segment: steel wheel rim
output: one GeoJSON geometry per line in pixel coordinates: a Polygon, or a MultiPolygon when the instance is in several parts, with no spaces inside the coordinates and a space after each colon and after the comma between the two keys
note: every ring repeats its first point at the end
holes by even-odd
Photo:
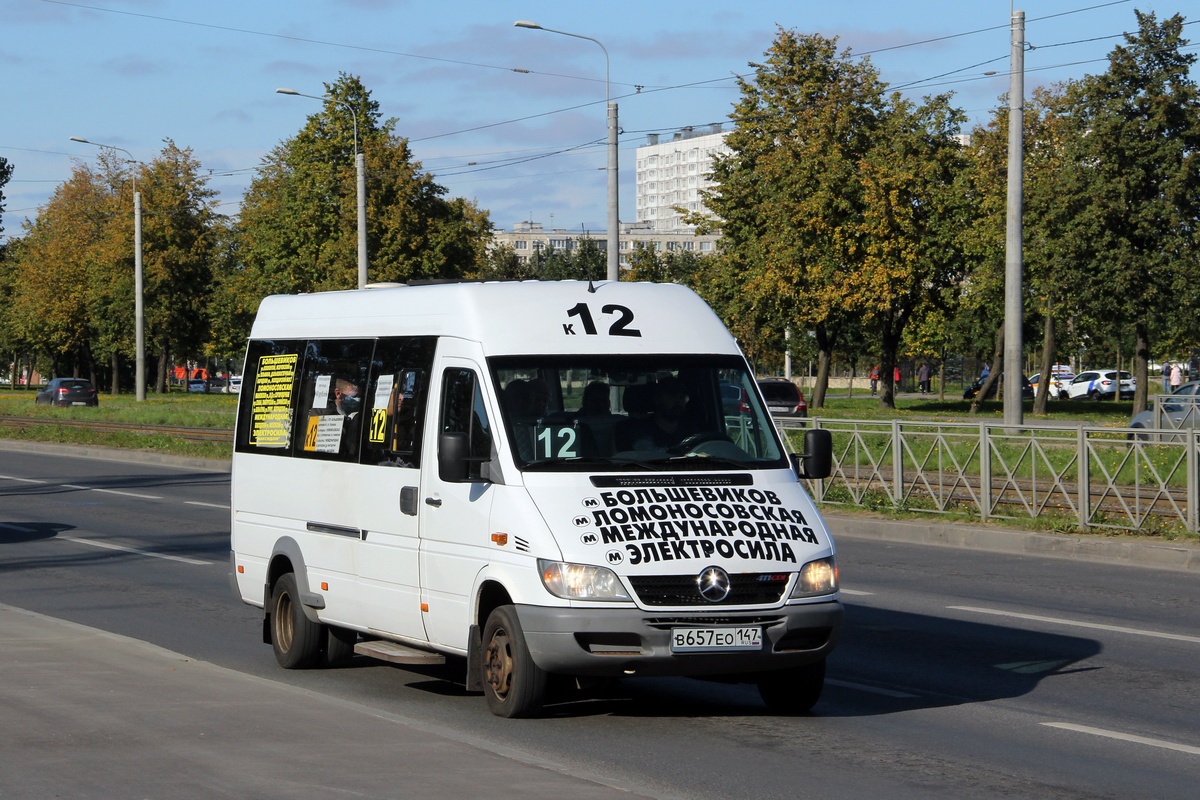
{"type": "Polygon", "coordinates": [[[280,649],[284,652],[290,651],[294,635],[294,623],[292,617],[290,596],[284,592],[279,598],[276,608],[276,636],[280,649]]]}
{"type": "Polygon", "coordinates": [[[487,683],[491,688],[496,697],[502,700],[506,698],[511,687],[512,665],[511,643],[508,634],[502,629],[498,629],[493,634],[488,644],[486,652],[485,675],[487,683]]]}

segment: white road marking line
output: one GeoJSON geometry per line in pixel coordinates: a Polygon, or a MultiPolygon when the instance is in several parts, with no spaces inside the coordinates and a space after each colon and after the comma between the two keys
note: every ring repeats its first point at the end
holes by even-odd
{"type": "Polygon", "coordinates": [[[211,565],[213,562],[152,552],[126,546],[82,538],[66,536],[59,534],[56,539],[69,541],[85,545],[131,553],[144,556],[157,558],[195,565],[211,565]]]}
{"type": "Polygon", "coordinates": [[[1039,723],[1044,726],[1072,731],[1165,749],[1196,755],[1200,755],[1200,747],[1175,743],[1162,740],[1070,723],[1053,722],[1039,723]]]}
{"type": "Polygon", "coordinates": [[[29,483],[40,484],[46,483],[46,481],[33,479],[21,478],[12,476],[0,475],[0,479],[29,483]]]}
{"type": "Polygon", "coordinates": [[[834,679],[826,678],[825,683],[831,685],[854,690],[877,694],[892,698],[914,698],[919,696],[914,694],[867,685],[834,679]]]}
{"type": "Polygon", "coordinates": [[[843,588],[839,590],[841,593],[850,595],[859,596],[869,596],[875,594],[872,592],[857,590],[852,590],[843,588]]]}
{"type": "Polygon", "coordinates": [[[0,528],[15,531],[19,533],[35,533],[34,529],[24,527],[5,523],[0,523],[0,528]]]}
{"type": "Polygon", "coordinates": [[[230,506],[227,504],[219,504],[194,501],[184,501],[186,502],[183,504],[211,508],[229,510],[230,506]]]}
{"type": "Polygon", "coordinates": [[[947,609],[997,616],[1009,617],[1018,619],[1107,631],[1119,633],[1180,641],[1200,644],[1200,637],[1110,625],[1021,613],[967,606],[948,606],[947,609]]]}
{"type": "Polygon", "coordinates": [[[160,496],[148,495],[130,492],[115,490],[97,488],[79,485],[61,484],[64,488],[68,488],[105,493],[142,499],[152,499],[159,500],[164,499],[160,496]]]}

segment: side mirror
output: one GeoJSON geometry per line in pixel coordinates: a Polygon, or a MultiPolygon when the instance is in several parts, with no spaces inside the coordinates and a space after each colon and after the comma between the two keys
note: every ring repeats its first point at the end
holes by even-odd
{"type": "Polygon", "coordinates": [[[804,450],[802,454],[794,453],[790,456],[793,468],[799,478],[816,479],[827,478],[832,472],[833,451],[832,444],[832,437],[829,431],[824,429],[811,429],[806,431],[804,439],[804,450]]]}
{"type": "Polygon", "coordinates": [[[442,432],[438,439],[438,466],[439,476],[442,481],[452,483],[466,482],[468,478],[468,466],[469,438],[465,432],[442,432]]]}

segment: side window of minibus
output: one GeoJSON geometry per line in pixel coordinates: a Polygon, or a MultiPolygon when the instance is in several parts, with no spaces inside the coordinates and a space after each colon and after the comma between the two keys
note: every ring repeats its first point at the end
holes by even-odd
{"type": "Polygon", "coordinates": [[[422,439],[429,379],[436,342],[435,337],[405,337],[401,338],[384,338],[377,341],[365,400],[368,406],[365,410],[367,428],[362,463],[387,466],[418,467],[420,463],[422,439]]]}
{"type": "Polygon", "coordinates": [[[363,394],[366,390],[374,346],[373,339],[337,340],[308,340],[304,353],[296,413],[300,428],[297,433],[295,455],[304,458],[357,462],[363,433],[363,394]]]}
{"type": "Polygon", "coordinates": [[[298,366],[304,343],[300,340],[254,340],[249,343],[244,368],[243,388],[239,395],[239,409],[235,442],[237,451],[284,456],[289,455],[294,434],[296,391],[298,383],[298,366]]]}
{"type": "Polygon", "coordinates": [[[482,480],[483,463],[491,457],[492,442],[489,420],[476,373],[468,369],[451,368],[444,371],[442,401],[439,429],[442,433],[459,432],[468,434],[468,454],[471,459],[468,470],[468,480],[482,480]]]}

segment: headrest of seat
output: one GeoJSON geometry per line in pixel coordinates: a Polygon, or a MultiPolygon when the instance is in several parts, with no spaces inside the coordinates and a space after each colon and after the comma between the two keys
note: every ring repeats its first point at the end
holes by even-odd
{"type": "Polygon", "coordinates": [[[632,415],[642,415],[649,414],[653,409],[653,387],[647,384],[626,386],[622,396],[622,406],[626,413],[632,415]]]}

